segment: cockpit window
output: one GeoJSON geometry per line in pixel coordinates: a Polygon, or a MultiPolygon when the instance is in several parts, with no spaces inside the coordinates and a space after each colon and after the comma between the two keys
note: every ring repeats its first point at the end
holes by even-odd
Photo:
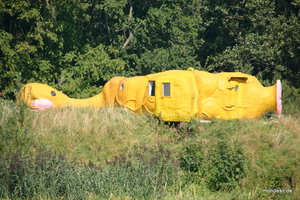
{"type": "Polygon", "coordinates": [[[149,81],[148,86],[148,95],[151,96],[155,96],[155,81],[149,81]]]}
{"type": "Polygon", "coordinates": [[[170,97],[171,96],[170,93],[171,92],[170,89],[170,83],[163,83],[163,88],[162,93],[164,94],[161,94],[165,97],[170,97]]]}
{"type": "Polygon", "coordinates": [[[54,96],[56,96],[56,92],[55,91],[51,91],[51,95],[54,96]]]}

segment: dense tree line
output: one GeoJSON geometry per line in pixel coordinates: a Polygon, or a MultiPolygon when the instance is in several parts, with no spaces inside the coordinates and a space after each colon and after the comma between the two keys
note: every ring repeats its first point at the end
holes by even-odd
{"type": "Polygon", "coordinates": [[[262,81],[267,85],[273,83],[278,78],[283,79],[286,85],[292,88],[300,88],[300,23],[299,16],[300,0],[150,0],[11,0],[0,0],[0,7],[0,92],[5,92],[8,98],[14,98],[15,91],[23,84],[29,82],[40,82],[47,83],[61,90],[74,97],[85,97],[99,92],[104,83],[114,76],[128,76],[141,75],[171,69],[186,69],[190,67],[213,72],[228,71],[239,71],[257,76],[262,81]]]}

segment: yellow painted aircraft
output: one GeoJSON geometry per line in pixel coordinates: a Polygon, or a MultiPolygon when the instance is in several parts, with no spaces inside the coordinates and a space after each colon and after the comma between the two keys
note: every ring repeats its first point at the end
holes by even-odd
{"type": "Polygon", "coordinates": [[[69,97],[63,93],[45,84],[33,83],[27,84],[23,86],[20,92],[20,97],[27,105],[36,110],[42,110],[50,108],[67,107],[88,107],[99,108],[105,106],[119,106],[128,108],[131,111],[137,113],[149,113],[160,118],[164,121],[189,121],[194,118],[205,119],[242,119],[259,118],[267,112],[273,111],[280,115],[282,110],[281,97],[281,84],[279,79],[275,85],[268,87],[262,86],[258,80],[253,76],[237,72],[226,72],[214,74],[189,68],[188,70],[173,70],[152,74],[145,76],[138,76],[129,78],[121,77],[115,77],[106,83],[101,93],[93,97],[85,99],[74,99],[69,97]]]}

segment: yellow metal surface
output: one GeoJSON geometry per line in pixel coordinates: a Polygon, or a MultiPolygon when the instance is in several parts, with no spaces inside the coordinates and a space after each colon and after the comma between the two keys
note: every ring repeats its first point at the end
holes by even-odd
{"type": "Polygon", "coordinates": [[[149,113],[166,121],[189,121],[193,118],[208,119],[216,118],[221,119],[236,119],[257,118],[270,111],[276,111],[276,85],[269,87],[262,86],[258,80],[252,76],[238,72],[225,72],[216,74],[195,70],[191,68],[185,71],[183,70],[172,70],[145,76],[139,76],[130,78],[120,77],[115,77],[108,81],[103,88],[102,92],[95,96],[87,99],[75,99],[71,98],[59,91],[45,84],[33,83],[25,85],[21,90],[21,98],[30,106],[33,100],[38,99],[47,99],[54,103],[54,107],[90,107],[99,108],[103,106],[120,106],[125,107],[133,112],[140,113],[149,113]]]}

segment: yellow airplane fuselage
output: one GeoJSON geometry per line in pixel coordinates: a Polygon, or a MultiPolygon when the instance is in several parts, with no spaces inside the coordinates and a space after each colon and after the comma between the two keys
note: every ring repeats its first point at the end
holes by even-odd
{"type": "Polygon", "coordinates": [[[253,76],[237,72],[225,72],[216,74],[195,70],[191,68],[185,71],[183,70],[173,70],[142,76],[128,78],[122,77],[115,77],[106,83],[101,93],[93,97],[86,99],[73,99],[49,86],[44,84],[33,83],[25,85],[21,90],[21,98],[30,106],[32,102],[37,99],[47,99],[53,102],[53,107],[90,107],[99,108],[103,106],[120,106],[125,107],[136,113],[149,113],[160,118],[164,121],[189,121],[194,118],[207,119],[217,118],[220,119],[241,119],[258,118],[270,111],[278,112],[278,105],[282,103],[278,99],[277,85],[266,87],[262,86],[258,80],[253,76]]]}

